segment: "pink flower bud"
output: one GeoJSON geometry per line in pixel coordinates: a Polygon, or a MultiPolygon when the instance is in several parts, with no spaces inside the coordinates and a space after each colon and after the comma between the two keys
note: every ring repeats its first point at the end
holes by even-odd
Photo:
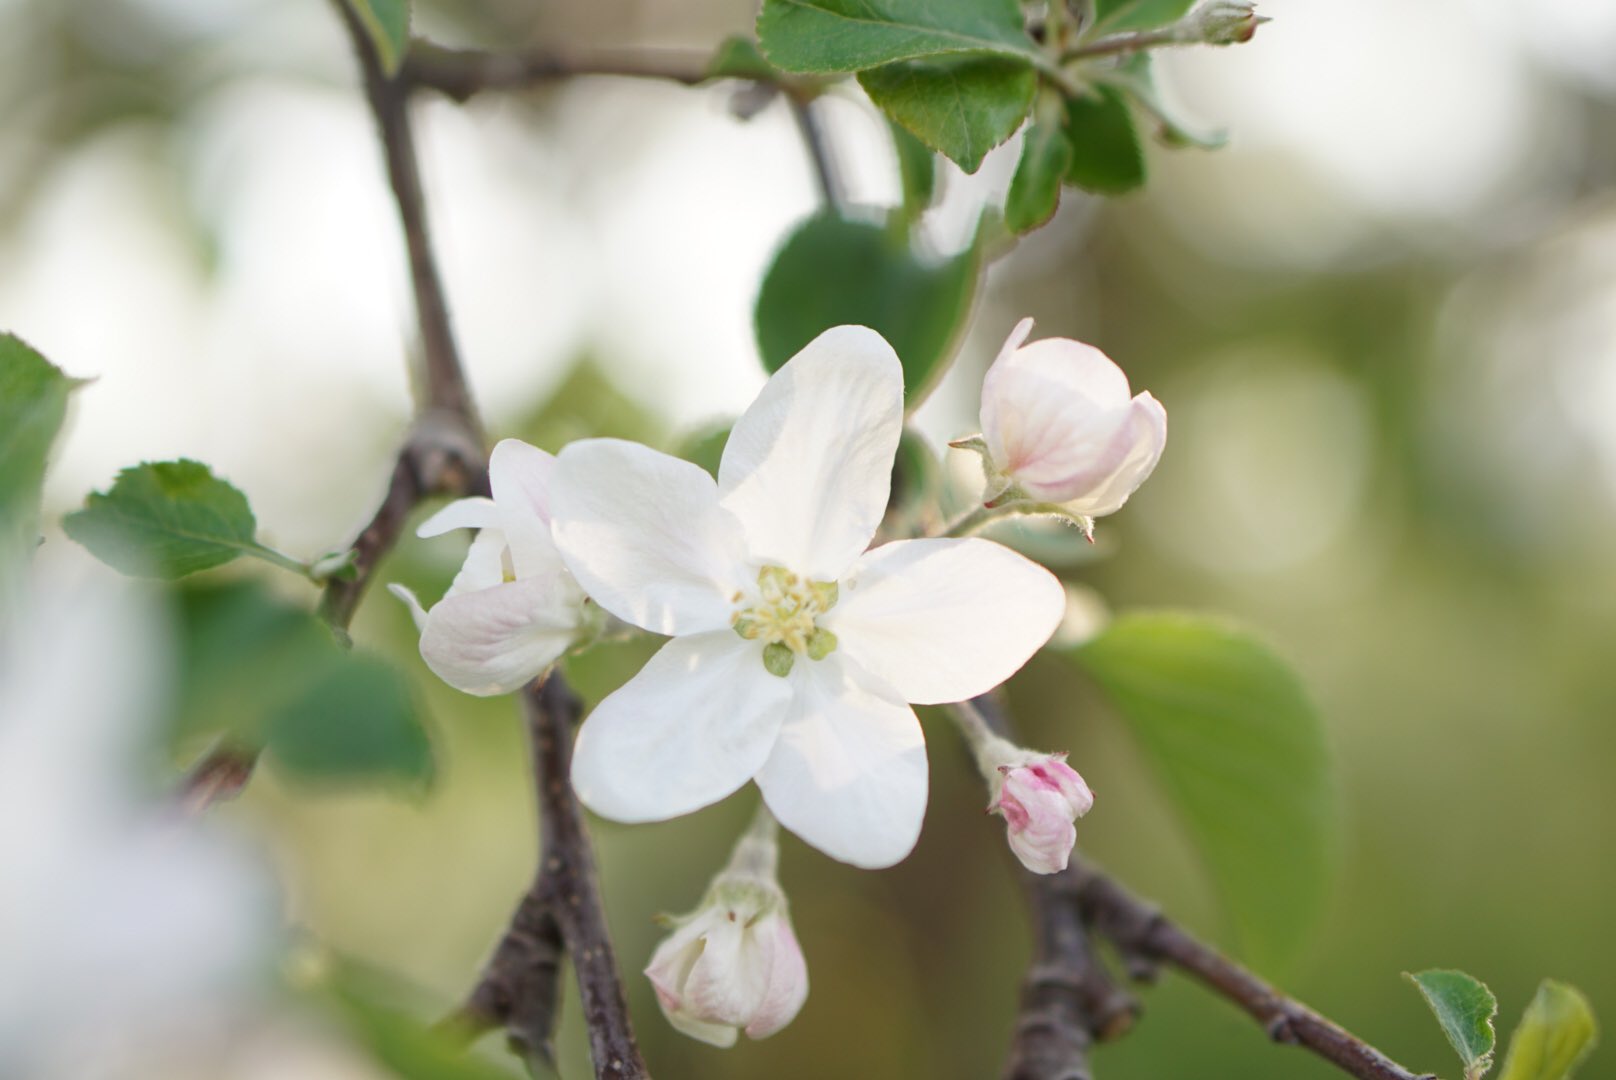
{"type": "Polygon", "coordinates": [[[1092,792],[1079,774],[1065,763],[1066,754],[1035,755],[1023,764],[1002,766],[998,793],[988,809],[1002,814],[1006,818],[1009,844],[1020,861],[1033,873],[1052,874],[1065,869],[1076,840],[1075,819],[1087,813],[1095,801],[1092,792]]]}
{"type": "Polygon", "coordinates": [[[793,1019],[807,998],[808,982],[805,961],[790,922],[781,893],[756,881],[739,882],[720,879],[699,911],[679,921],[673,933],[658,946],[646,970],[665,1016],[680,1032],[719,1047],[733,1046],[741,1030],[755,1040],[775,1033],[793,1019]]]}
{"type": "Polygon", "coordinates": [[[1056,337],[1023,345],[1033,326],[1026,318],[1017,325],[984,379],[980,417],[990,482],[989,502],[1006,496],[1062,505],[1070,513],[1091,518],[1116,512],[1151,473],[1160,458],[1166,439],[1166,410],[1147,392],[1130,397],[1129,381],[1120,368],[1095,347],[1056,337]]]}

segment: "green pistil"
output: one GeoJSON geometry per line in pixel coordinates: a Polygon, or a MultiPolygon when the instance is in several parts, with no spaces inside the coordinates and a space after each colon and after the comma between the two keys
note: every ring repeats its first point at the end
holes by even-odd
{"type": "MultiPolygon", "coordinates": [[[[733,629],[742,639],[762,641],[764,666],[772,674],[783,677],[789,673],[798,654],[805,654],[812,660],[822,660],[837,648],[835,634],[818,626],[817,618],[833,608],[839,598],[839,585],[835,582],[808,581],[780,566],[765,566],[759,571],[756,591],[749,606],[737,608],[731,619],[733,629]]],[[[743,594],[737,593],[734,599],[739,606],[743,601],[743,594]]]]}

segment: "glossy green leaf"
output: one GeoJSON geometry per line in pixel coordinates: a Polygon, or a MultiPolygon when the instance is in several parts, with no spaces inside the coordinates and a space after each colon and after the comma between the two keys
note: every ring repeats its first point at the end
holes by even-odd
{"type": "Polygon", "coordinates": [[[934,151],[900,124],[888,118],[888,128],[898,162],[905,213],[912,219],[917,217],[929,207],[934,197],[936,188],[936,166],[934,151]]]}
{"type": "Polygon", "coordinates": [[[1096,0],[1092,37],[1132,30],[1151,29],[1174,22],[1183,17],[1194,4],[1195,0],[1096,0]]]}
{"type": "Polygon", "coordinates": [[[1296,676],[1275,653],[1249,632],[1227,622],[1193,614],[1152,612],[1123,615],[1072,654],[1114,705],[1157,774],[1209,870],[1243,950],[1262,964],[1281,962],[1297,948],[1328,893],[1336,839],[1336,800],[1322,724],[1296,676]]]}
{"type": "Polygon", "coordinates": [[[871,0],[764,0],[757,22],[758,37],[765,54],[777,67],[794,72],[853,72],[901,60],[958,53],[992,53],[1039,58],[1037,46],[1027,35],[1018,0],[871,0]]]}
{"type": "Polygon", "coordinates": [[[1007,195],[1005,206],[1005,224],[1015,233],[1026,233],[1050,220],[1058,207],[1061,184],[1071,164],[1073,150],[1064,130],[1059,124],[1034,123],[1024,137],[1022,154],[1007,195]]]}
{"type": "Polygon", "coordinates": [[[1573,986],[1551,980],[1543,980],[1512,1036],[1499,1080],[1568,1080],[1597,1043],[1597,1025],[1591,1006],[1584,995],[1573,986]]]}
{"type": "Polygon", "coordinates": [[[399,779],[420,787],[432,781],[434,760],[421,713],[403,673],[379,658],[357,654],[339,656],[316,674],[303,689],[269,711],[264,723],[265,744],[277,765],[298,781],[327,784],[383,779],[399,779]]]}
{"type": "Polygon", "coordinates": [[[762,81],[773,81],[780,72],[765,58],[754,41],[742,35],[733,35],[722,42],[712,56],[706,71],[706,78],[711,79],[729,78],[762,81]]]}
{"type": "Polygon", "coordinates": [[[1485,984],[1462,971],[1452,970],[1428,970],[1404,975],[1422,994],[1465,1069],[1465,1080],[1479,1080],[1491,1067],[1496,1040],[1493,1021],[1497,1011],[1497,1000],[1485,984]]]}
{"type": "Polygon", "coordinates": [[[1071,98],[1067,103],[1067,133],[1073,152],[1066,174],[1068,182],[1089,191],[1106,195],[1122,194],[1141,186],[1145,179],[1145,166],[1142,148],[1125,99],[1119,90],[1107,86],[1095,87],[1095,96],[1071,98]]]}
{"type": "Polygon", "coordinates": [[[347,0],[373,42],[384,71],[391,75],[397,71],[408,49],[410,41],[410,0],[347,0]]]}
{"type": "Polygon", "coordinates": [[[214,476],[206,465],[189,460],[140,464],[123,470],[108,493],[91,493],[84,508],[65,517],[64,530],[99,558],[125,573],[171,579],[224,564],[245,553],[303,573],[302,565],[261,545],[255,538],[256,520],[245,496],[226,481],[214,476]]]}
{"type": "Polygon", "coordinates": [[[785,241],[764,278],[755,308],[755,327],[762,361],[772,373],[822,331],[840,324],[860,324],[878,330],[896,350],[904,369],[906,401],[911,408],[924,398],[947,368],[969,311],[979,275],[979,258],[974,248],[950,259],[926,261],[913,250],[903,234],[878,224],[819,214],[808,219],[785,241]]]}
{"type": "Polygon", "coordinates": [[[928,146],[951,159],[967,173],[974,173],[989,150],[1003,143],[1015,132],[1031,107],[1038,86],[1035,69],[1019,59],[999,57],[946,57],[893,63],[859,73],[859,81],[874,103],[928,146]]]}
{"type": "Polygon", "coordinates": [[[37,539],[41,493],[48,455],[65,417],[68,396],[77,384],[19,338],[10,334],[0,334],[0,559],[31,551],[37,539]]]}

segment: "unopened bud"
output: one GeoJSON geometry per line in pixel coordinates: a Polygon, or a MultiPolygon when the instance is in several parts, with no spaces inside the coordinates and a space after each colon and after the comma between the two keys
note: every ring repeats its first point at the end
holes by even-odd
{"type": "Polygon", "coordinates": [[[1180,41],[1220,45],[1226,45],[1247,42],[1254,36],[1258,25],[1269,20],[1265,17],[1256,15],[1253,4],[1215,0],[1192,12],[1178,23],[1178,36],[1180,41]]]}
{"type": "Polygon", "coordinates": [[[1053,874],[1066,869],[1076,840],[1075,819],[1088,812],[1095,798],[1082,777],[1065,762],[1066,754],[1029,754],[1026,762],[1000,766],[1001,782],[989,810],[1000,813],[1006,819],[1008,842],[1021,863],[1036,874],[1053,874]]]}

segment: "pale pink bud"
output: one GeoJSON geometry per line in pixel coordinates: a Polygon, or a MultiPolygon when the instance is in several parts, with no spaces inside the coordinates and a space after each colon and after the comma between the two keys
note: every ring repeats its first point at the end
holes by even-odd
{"type": "Polygon", "coordinates": [[[777,1032],[793,1019],[808,997],[806,964],[779,891],[756,881],[719,881],[698,911],[680,921],[673,933],[658,946],[645,973],[651,979],[664,1015],[680,1032],[719,1047],[733,1046],[741,1030],[756,1040],[777,1032]]]}
{"type": "Polygon", "coordinates": [[[1094,801],[1092,792],[1079,774],[1065,763],[1065,754],[1035,755],[1024,764],[1001,766],[999,790],[989,810],[998,812],[1006,818],[1009,845],[1022,864],[1035,873],[1052,875],[1065,869],[1076,840],[1075,819],[1087,813],[1094,801]]]}
{"type": "Polygon", "coordinates": [[[1151,473],[1160,458],[1166,439],[1166,411],[1148,392],[1132,396],[1126,374],[1100,350],[1070,339],[1050,338],[1023,345],[1032,328],[1032,319],[1023,319],[1015,328],[984,379],[980,418],[990,481],[989,502],[1012,497],[1061,505],[1074,515],[1092,518],[1116,512],[1151,473]]]}

